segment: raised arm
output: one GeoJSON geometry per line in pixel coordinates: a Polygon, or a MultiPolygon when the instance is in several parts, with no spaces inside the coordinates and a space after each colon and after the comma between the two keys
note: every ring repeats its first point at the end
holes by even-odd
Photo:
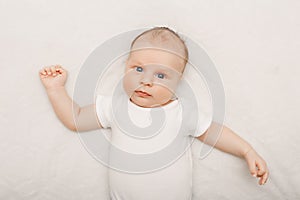
{"type": "Polygon", "coordinates": [[[255,151],[251,145],[240,137],[227,127],[216,123],[212,123],[211,127],[202,135],[196,138],[209,145],[213,146],[222,151],[245,159],[248,165],[250,173],[255,177],[257,177],[260,179],[259,184],[261,185],[266,183],[269,173],[266,163],[262,157],[255,151]],[[221,130],[220,136],[218,133],[218,130],[221,130]]]}
{"type": "Polygon", "coordinates": [[[100,122],[98,120],[97,116],[95,112],[95,107],[93,104],[83,107],[81,107],[69,97],[66,90],[64,86],[67,79],[67,72],[61,66],[57,65],[56,66],[46,67],[39,71],[40,78],[46,90],[49,99],[51,103],[55,113],[62,123],[69,129],[75,132],[76,131],[81,132],[88,131],[101,128],[100,122]]]}

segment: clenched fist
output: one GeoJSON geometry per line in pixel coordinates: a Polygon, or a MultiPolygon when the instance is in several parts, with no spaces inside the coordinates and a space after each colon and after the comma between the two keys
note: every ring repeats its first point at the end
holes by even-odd
{"type": "Polygon", "coordinates": [[[39,71],[39,74],[41,81],[46,89],[53,89],[64,86],[67,79],[67,71],[64,69],[59,65],[52,65],[54,66],[45,67],[39,71]]]}

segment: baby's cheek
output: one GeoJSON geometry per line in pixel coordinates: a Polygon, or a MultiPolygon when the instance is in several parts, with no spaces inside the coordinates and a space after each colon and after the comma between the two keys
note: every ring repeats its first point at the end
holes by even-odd
{"type": "Polygon", "coordinates": [[[123,85],[125,92],[129,95],[131,95],[133,93],[137,86],[135,82],[129,77],[124,77],[123,81],[123,85]]]}
{"type": "Polygon", "coordinates": [[[164,101],[168,101],[173,97],[173,93],[169,90],[171,89],[161,86],[159,86],[155,89],[154,90],[156,94],[157,99],[159,99],[159,101],[166,102],[164,101]]]}

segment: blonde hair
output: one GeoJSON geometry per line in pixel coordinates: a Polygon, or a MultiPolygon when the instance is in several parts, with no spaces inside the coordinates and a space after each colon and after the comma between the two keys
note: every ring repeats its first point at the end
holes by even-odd
{"type": "Polygon", "coordinates": [[[176,49],[177,48],[178,50],[178,44],[181,51],[183,48],[183,54],[184,54],[182,59],[184,60],[184,67],[188,61],[189,55],[187,47],[184,40],[180,37],[178,33],[167,27],[155,27],[145,31],[140,34],[132,41],[130,49],[132,49],[135,43],[140,39],[145,38],[149,39],[149,42],[155,42],[160,44],[160,45],[164,44],[163,45],[167,44],[170,45],[177,45],[176,49]],[[150,39],[149,37],[150,35],[150,39]]]}

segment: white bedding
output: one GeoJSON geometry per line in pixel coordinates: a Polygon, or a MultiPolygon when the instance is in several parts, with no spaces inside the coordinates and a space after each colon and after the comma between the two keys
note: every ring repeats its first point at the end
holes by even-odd
{"type": "MultiPolygon", "coordinates": [[[[69,72],[69,78],[66,86],[68,93],[72,94],[76,77],[81,65],[94,48],[110,37],[121,32],[146,26],[164,24],[190,36],[205,47],[216,64],[225,88],[226,100],[226,115],[225,124],[250,143],[267,161],[270,171],[270,178],[266,185],[260,186],[248,171],[246,163],[242,159],[214,150],[203,160],[194,159],[194,200],[205,199],[213,200],[224,199],[266,200],[281,199],[300,200],[300,155],[299,118],[300,98],[298,85],[300,75],[298,54],[300,49],[299,1],[221,1],[166,1],[161,2],[135,1],[109,2],[93,1],[89,3],[82,1],[75,1],[70,4],[66,1],[0,1],[0,92],[0,199],[13,200],[25,199],[36,200],[40,199],[47,200],[57,199],[62,200],[83,200],[108,199],[106,168],[89,154],[81,143],[77,135],[65,128],[56,117],[53,111],[38,77],[38,70],[45,65],[61,63],[69,72]]],[[[196,156],[202,144],[197,140],[193,146],[193,151],[196,156]]],[[[92,140],[97,134],[91,131],[85,135],[92,140]]]]}

